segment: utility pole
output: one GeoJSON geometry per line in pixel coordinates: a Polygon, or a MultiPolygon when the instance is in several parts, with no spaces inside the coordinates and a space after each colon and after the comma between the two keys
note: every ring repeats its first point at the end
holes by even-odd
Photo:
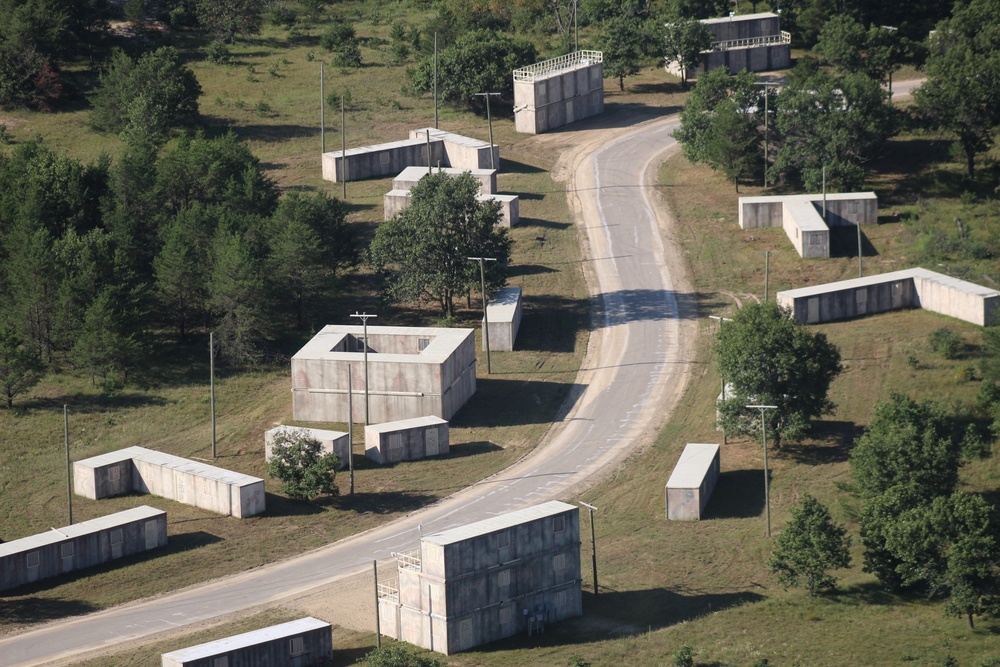
{"type": "Polygon", "coordinates": [[[377,649],[381,649],[381,638],[380,625],[379,606],[378,583],[377,560],[373,560],[373,567],[375,587],[375,607],[376,633],[377,649]]]}
{"type": "MultiPolygon", "coordinates": [[[[726,318],[721,316],[709,315],[709,319],[719,320],[719,331],[721,335],[723,323],[727,321],[733,321],[729,318],[726,318]]],[[[724,377],[720,371],[721,389],[721,399],[724,403],[726,399],[726,382],[724,377]]],[[[723,445],[727,445],[727,435],[724,427],[722,428],[723,440],[723,445]]]]}
{"type": "Polygon", "coordinates": [[[346,202],[347,196],[347,189],[348,167],[346,152],[346,112],[345,97],[342,93],[341,100],[341,126],[342,146],[341,157],[342,175],[343,179],[342,184],[342,199],[346,202]]]}
{"type": "Polygon", "coordinates": [[[769,473],[767,452],[766,433],[765,410],[772,409],[777,409],[777,406],[769,405],[748,405],[747,408],[760,409],[761,413],[762,440],[763,446],[764,474],[765,505],[766,515],[766,524],[767,536],[771,537],[771,527],[769,497],[769,473]]]}
{"type": "Polygon", "coordinates": [[[485,289],[484,266],[484,262],[489,261],[497,261],[497,258],[477,257],[467,257],[468,260],[477,261],[480,269],[483,304],[483,338],[486,351],[487,361],[487,374],[491,374],[491,362],[489,340],[489,331],[487,307],[488,303],[487,296],[485,289]]]}
{"type": "Polygon", "coordinates": [[[863,277],[862,256],[862,243],[861,224],[860,219],[856,222],[857,230],[858,256],[859,278],[863,277]]]}
{"type": "Polygon", "coordinates": [[[596,550],[596,539],[594,529],[594,512],[597,508],[589,504],[579,500],[580,504],[588,508],[589,512],[592,542],[592,562],[594,586],[594,591],[595,597],[597,596],[599,591],[598,584],[597,567],[596,550]]]}
{"type": "Polygon", "coordinates": [[[438,106],[438,60],[437,37],[437,32],[434,32],[434,80],[433,84],[434,110],[434,125],[435,129],[439,129],[438,106]]]}
{"type": "Polygon", "coordinates": [[[215,397],[214,368],[214,332],[210,332],[210,392],[211,426],[211,436],[212,456],[214,460],[217,456],[216,445],[216,420],[215,397]]]}
{"type": "Polygon", "coordinates": [[[364,347],[364,364],[365,386],[365,425],[367,426],[370,422],[369,384],[368,353],[369,346],[367,336],[367,320],[371,318],[377,318],[377,315],[364,313],[356,313],[349,316],[361,319],[363,323],[364,339],[363,343],[364,347]]]}
{"type": "Polygon", "coordinates": [[[764,187],[768,186],[767,177],[767,171],[769,164],[769,87],[779,85],[773,82],[758,82],[756,84],[764,87],[765,120],[764,147],[764,187]]]}
{"type": "Polygon", "coordinates": [[[494,154],[494,146],[492,124],[490,106],[490,97],[495,96],[500,96],[500,92],[482,92],[474,94],[477,96],[484,96],[486,100],[487,111],[489,127],[490,147],[490,151],[491,169],[496,169],[494,154]]]}
{"type": "Polygon", "coordinates": [[[348,452],[350,479],[350,495],[354,495],[355,482],[353,460],[353,402],[352,379],[352,367],[348,363],[348,402],[349,454],[348,452]]]}
{"type": "Polygon", "coordinates": [[[769,289],[769,255],[775,251],[769,250],[765,250],[763,251],[759,251],[765,253],[765,282],[764,299],[765,303],[768,299],[769,289]]]}
{"type": "Polygon", "coordinates": [[[66,456],[67,478],[68,508],[68,525],[73,525],[72,489],[72,475],[70,451],[68,420],[68,406],[64,404],[64,435],[66,456]]]}
{"type": "Polygon", "coordinates": [[[320,112],[321,134],[321,153],[326,153],[325,134],[325,99],[324,90],[325,78],[324,69],[325,63],[321,61],[320,84],[320,112]]]}

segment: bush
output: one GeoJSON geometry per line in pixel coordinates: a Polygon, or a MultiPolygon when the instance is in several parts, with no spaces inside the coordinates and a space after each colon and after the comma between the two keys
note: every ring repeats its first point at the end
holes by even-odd
{"type": "Polygon", "coordinates": [[[337,50],[334,61],[338,66],[346,68],[356,68],[361,67],[362,63],[361,53],[359,45],[355,39],[345,43],[337,50]]]}
{"type": "Polygon", "coordinates": [[[225,64],[229,62],[231,58],[229,50],[225,43],[220,40],[213,40],[205,50],[206,59],[211,62],[218,64],[225,64]]]}
{"type": "Polygon", "coordinates": [[[354,27],[342,20],[336,20],[320,38],[320,45],[325,49],[329,51],[334,51],[338,50],[345,44],[351,42],[356,42],[356,33],[354,27]]]}
{"type": "Polygon", "coordinates": [[[674,652],[673,659],[673,664],[677,667],[694,667],[694,655],[691,646],[683,645],[674,652]]]}
{"type": "Polygon", "coordinates": [[[443,663],[435,658],[420,656],[410,653],[397,644],[373,650],[366,655],[363,664],[367,667],[444,667],[443,663]]]}
{"type": "Polygon", "coordinates": [[[961,353],[965,344],[965,339],[949,328],[943,327],[932,332],[928,337],[928,345],[935,353],[939,354],[946,359],[956,359],[961,353]]]}
{"type": "Polygon", "coordinates": [[[339,465],[339,458],[334,454],[323,454],[320,442],[308,436],[305,431],[278,432],[272,443],[272,458],[267,464],[267,470],[269,475],[283,482],[282,490],[291,498],[297,500],[311,500],[323,493],[338,495],[338,489],[335,483],[336,470],[339,465]]]}

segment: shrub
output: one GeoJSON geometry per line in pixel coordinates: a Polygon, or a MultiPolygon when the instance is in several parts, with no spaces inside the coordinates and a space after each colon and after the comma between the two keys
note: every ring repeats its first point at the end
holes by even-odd
{"type": "Polygon", "coordinates": [[[205,50],[206,59],[211,62],[218,64],[224,64],[229,62],[231,58],[229,50],[225,43],[220,40],[213,40],[205,50]]]}
{"type": "Polygon", "coordinates": [[[272,444],[272,458],[267,464],[267,470],[269,475],[283,482],[282,490],[291,498],[297,500],[311,500],[323,493],[338,495],[338,489],[335,483],[336,470],[339,465],[339,458],[334,454],[323,454],[320,441],[309,437],[304,431],[278,432],[272,444]]]}
{"type": "Polygon", "coordinates": [[[338,20],[333,22],[326,32],[320,37],[320,45],[325,49],[329,51],[336,51],[346,43],[356,41],[356,33],[354,27],[342,20],[338,20]]]}
{"type": "Polygon", "coordinates": [[[677,667],[694,667],[694,655],[690,646],[686,645],[682,645],[673,653],[673,664],[677,667]]]}
{"type": "Polygon", "coordinates": [[[932,332],[928,337],[928,344],[933,351],[946,359],[954,359],[959,356],[965,344],[964,338],[947,327],[943,327],[932,332]]]}

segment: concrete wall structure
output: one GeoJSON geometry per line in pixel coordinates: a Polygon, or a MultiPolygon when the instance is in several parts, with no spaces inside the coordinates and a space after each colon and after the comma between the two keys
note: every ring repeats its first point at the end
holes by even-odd
{"type": "Polygon", "coordinates": [[[130,492],[150,493],[219,513],[239,517],[246,517],[262,513],[265,509],[264,483],[262,479],[137,446],[135,446],[74,462],[73,468],[75,493],[94,500],[130,492]]]}
{"type": "Polygon", "coordinates": [[[429,169],[425,166],[410,166],[401,171],[393,180],[393,190],[410,190],[421,179],[431,173],[442,173],[454,177],[467,173],[480,182],[480,194],[493,194],[497,192],[497,169],[463,169],[440,167],[433,167],[429,169]]]}
{"type": "MultiPolygon", "coordinates": [[[[489,324],[489,345],[491,351],[513,351],[522,315],[522,289],[517,287],[507,287],[501,289],[489,300],[487,308],[487,317],[489,324]]],[[[485,350],[486,342],[484,337],[481,347],[485,350]]]]}
{"type": "Polygon", "coordinates": [[[309,665],[328,664],[332,657],[332,624],[310,617],[301,619],[162,654],[161,667],[259,667],[263,666],[302,667],[309,665]]]}
{"type": "MultiPolygon", "coordinates": [[[[705,58],[702,64],[690,71],[687,75],[695,75],[721,67],[727,67],[732,75],[744,69],[752,71],[766,71],[791,67],[790,46],[791,34],[780,30],[780,15],[773,13],[762,13],[701,20],[713,35],[713,42],[710,49],[704,52],[705,58]]],[[[682,69],[677,61],[667,61],[666,70],[678,76],[683,76],[682,69]]]]}
{"type": "Polygon", "coordinates": [[[466,170],[488,169],[500,166],[499,147],[494,144],[492,165],[490,143],[431,128],[423,128],[410,131],[408,139],[351,149],[322,153],[322,175],[325,180],[336,182],[391,176],[410,166],[427,166],[429,150],[431,166],[451,167],[466,170]]]}
{"type": "Polygon", "coordinates": [[[377,464],[382,464],[421,459],[427,457],[449,454],[450,442],[448,421],[434,416],[414,418],[365,426],[365,456],[377,464]]]}
{"type": "Polygon", "coordinates": [[[381,633],[448,655],[523,632],[542,631],[546,623],[582,615],[579,512],[575,506],[553,501],[421,538],[419,550],[398,556],[398,580],[379,585],[379,603],[381,633]]]}
{"type": "MultiPolygon", "coordinates": [[[[476,391],[476,355],[473,329],[368,326],[369,424],[433,415],[448,421],[476,391]]],[[[363,326],[355,325],[328,325],[294,355],[291,362],[292,382],[293,419],[297,421],[347,422],[348,418],[348,371],[352,377],[354,422],[365,422],[365,380],[363,326]]]]}
{"type": "Polygon", "coordinates": [[[604,112],[603,53],[598,51],[578,51],[560,57],[540,62],[513,72],[515,125],[516,131],[533,134],[542,133],[604,112]]]}
{"type": "Polygon", "coordinates": [[[702,516],[720,475],[720,449],[718,444],[708,444],[688,443],[683,451],[665,487],[666,507],[666,517],[671,520],[699,520],[702,516]]]}
{"type": "Polygon", "coordinates": [[[918,307],[983,326],[988,326],[1000,323],[1000,291],[988,288],[921,268],[915,268],[780,292],[776,296],[779,304],[792,310],[794,318],[802,324],[813,324],[906,308],[918,307]]]}
{"type": "Polygon", "coordinates": [[[0,591],[73,571],[90,567],[166,545],[167,541],[166,512],[147,506],[135,508],[31,536],[0,544],[0,591]]]}
{"type": "Polygon", "coordinates": [[[281,433],[301,433],[308,437],[314,438],[320,442],[321,450],[324,454],[332,453],[337,455],[340,462],[338,470],[342,470],[348,467],[351,454],[351,445],[349,433],[330,430],[284,425],[265,431],[265,460],[270,461],[272,457],[272,447],[275,436],[281,433]]]}
{"type": "MultiPolygon", "coordinates": [[[[500,226],[509,228],[515,226],[519,223],[519,199],[518,195],[498,194],[481,194],[476,197],[478,201],[495,201],[500,203],[500,226]]],[[[411,190],[394,189],[384,195],[384,219],[389,220],[397,213],[408,207],[411,202],[411,190]]]]}
{"type": "Polygon", "coordinates": [[[774,227],[782,227],[799,254],[805,258],[828,258],[830,251],[829,227],[877,224],[878,212],[877,196],[872,192],[857,193],[827,193],[825,203],[826,223],[823,218],[824,199],[822,194],[746,197],[740,197],[738,205],[738,219],[741,229],[752,229],[774,227]]]}

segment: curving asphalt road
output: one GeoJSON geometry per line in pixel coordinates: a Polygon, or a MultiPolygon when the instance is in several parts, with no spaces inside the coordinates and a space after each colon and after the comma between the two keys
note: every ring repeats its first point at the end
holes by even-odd
{"type": "Polygon", "coordinates": [[[585,387],[564,420],[554,424],[534,453],[512,467],[430,507],[388,525],[289,560],[151,600],[134,603],[74,619],[47,624],[25,633],[0,640],[0,665],[37,664],[156,633],[295,595],[370,568],[373,559],[387,559],[392,552],[415,548],[420,532],[435,532],[555,498],[568,498],[573,488],[587,483],[646,439],[662,424],[687,376],[685,327],[690,325],[693,310],[678,290],[680,265],[671,261],[662,239],[663,213],[652,204],[652,189],[642,186],[655,180],[655,165],[675,144],[671,134],[678,122],[673,118],[654,121],[620,133],[581,161],[575,175],[577,208],[587,233],[588,278],[598,320],[578,382],[585,387]]]}

